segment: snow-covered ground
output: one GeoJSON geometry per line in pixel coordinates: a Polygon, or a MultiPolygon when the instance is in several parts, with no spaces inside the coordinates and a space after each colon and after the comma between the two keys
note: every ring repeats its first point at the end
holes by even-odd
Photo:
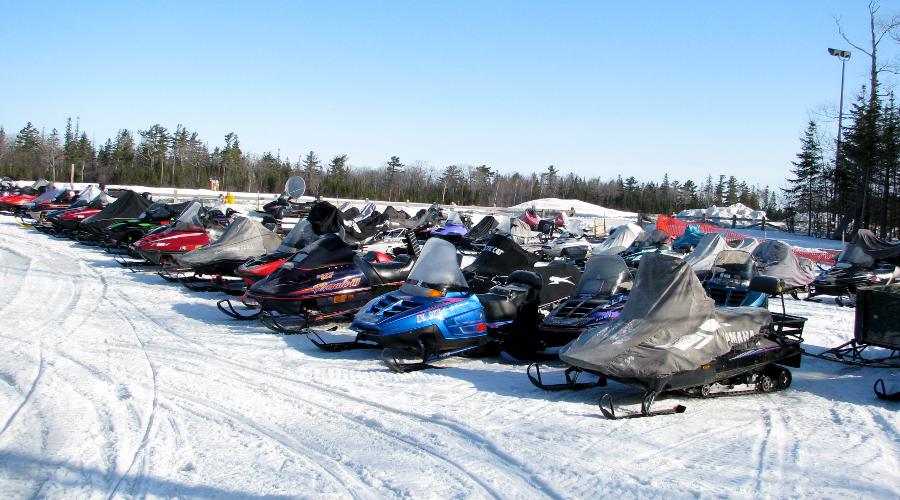
{"type": "MultiPolygon", "coordinates": [[[[638,392],[622,385],[571,393],[546,393],[530,385],[522,367],[491,359],[454,359],[443,369],[399,375],[385,369],[375,352],[322,353],[301,336],[275,336],[258,324],[230,321],[214,307],[221,295],[194,293],[151,274],[128,273],[103,252],[16,226],[10,217],[0,217],[0,277],[5,295],[0,310],[0,493],[4,498],[218,497],[464,497],[545,498],[748,496],[777,497],[896,497],[900,487],[900,414],[896,406],[874,399],[872,383],[881,376],[897,391],[897,370],[846,367],[807,357],[794,374],[794,385],[783,393],[705,400],[668,396],[656,402],[660,408],[680,402],[689,408],[683,415],[611,422],[600,417],[596,402],[604,392],[611,392],[620,404],[636,404],[638,392]]],[[[853,335],[853,309],[788,300],[789,312],[808,316],[805,346],[813,351],[839,344],[853,335]]]]}
{"type": "Polygon", "coordinates": [[[604,217],[618,219],[631,219],[632,221],[636,218],[637,214],[633,212],[628,212],[615,210],[574,199],[542,198],[520,203],[509,208],[523,211],[528,208],[533,208],[539,211],[543,210],[551,212],[564,212],[574,208],[578,215],[600,217],[604,217]]]}

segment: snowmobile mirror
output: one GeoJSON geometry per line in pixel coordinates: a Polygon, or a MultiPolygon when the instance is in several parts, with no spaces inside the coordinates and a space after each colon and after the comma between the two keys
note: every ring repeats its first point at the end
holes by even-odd
{"type": "Polygon", "coordinates": [[[289,198],[293,199],[297,199],[301,197],[305,192],[306,184],[303,178],[299,176],[291,176],[287,181],[285,185],[285,192],[289,198]]]}
{"type": "Polygon", "coordinates": [[[783,293],[784,288],[784,284],[783,280],[769,276],[760,275],[752,278],[749,285],[749,289],[752,291],[763,293],[770,295],[778,295],[783,293]]]}

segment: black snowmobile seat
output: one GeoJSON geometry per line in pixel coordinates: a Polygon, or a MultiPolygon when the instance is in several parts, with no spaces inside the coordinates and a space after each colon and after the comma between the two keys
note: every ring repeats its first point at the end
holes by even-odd
{"type": "Polygon", "coordinates": [[[483,308],[486,322],[491,323],[513,320],[516,316],[517,312],[517,306],[514,302],[503,295],[492,293],[476,295],[483,308]]]}
{"type": "Polygon", "coordinates": [[[407,279],[412,268],[415,263],[415,259],[408,255],[400,255],[395,257],[392,261],[380,263],[369,262],[359,257],[355,257],[354,261],[366,276],[371,285],[377,285],[389,283],[403,282],[407,279]]]}
{"type": "Polygon", "coordinates": [[[784,281],[775,277],[760,275],[752,278],[749,285],[749,289],[752,291],[763,293],[770,295],[778,295],[784,292],[784,281]]]}

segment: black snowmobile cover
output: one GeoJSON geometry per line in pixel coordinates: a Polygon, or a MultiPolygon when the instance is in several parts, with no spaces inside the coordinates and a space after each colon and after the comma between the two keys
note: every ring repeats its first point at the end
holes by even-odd
{"type": "Polygon", "coordinates": [[[128,190],[100,212],[82,221],[79,228],[96,233],[102,232],[106,227],[119,220],[124,220],[136,218],[141,213],[152,203],[138,193],[132,190],[128,190]]]}
{"type": "Polygon", "coordinates": [[[530,270],[538,259],[536,255],[529,253],[516,243],[508,235],[494,234],[473,262],[463,270],[467,273],[490,276],[507,276],[513,271],[522,269],[530,270]]]}
{"type": "Polygon", "coordinates": [[[838,257],[838,262],[848,262],[854,264],[867,266],[872,264],[877,260],[885,260],[900,257],[900,241],[890,242],[878,237],[868,229],[859,229],[857,233],[841,254],[838,257]]]}
{"type": "Polygon", "coordinates": [[[340,211],[333,205],[326,201],[320,201],[312,207],[307,217],[312,227],[313,232],[320,235],[328,233],[337,233],[340,229],[344,227],[344,218],[340,211]]]}
{"type": "Polygon", "coordinates": [[[776,240],[766,240],[752,251],[752,256],[758,267],[760,274],[782,279],[787,289],[801,287],[809,284],[817,277],[811,261],[798,258],[791,249],[789,244],[776,240]]]}
{"type": "Polygon", "coordinates": [[[254,257],[262,255],[275,250],[281,242],[281,238],[260,223],[248,217],[239,217],[230,223],[222,234],[216,241],[177,257],[179,264],[189,267],[212,264],[216,262],[245,260],[254,257]]]}
{"type": "Polygon", "coordinates": [[[612,377],[637,380],[652,388],[661,389],[668,377],[677,373],[697,369],[730,351],[732,346],[746,342],[772,322],[768,309],[746,307],[716,308],[713,300],[709,298],[689,265],[677,257],[655,253],[644,256],[628,301],[619,316],[609,323],[589,329],[560,351],[560,359],[569,364],[612,377]]]}

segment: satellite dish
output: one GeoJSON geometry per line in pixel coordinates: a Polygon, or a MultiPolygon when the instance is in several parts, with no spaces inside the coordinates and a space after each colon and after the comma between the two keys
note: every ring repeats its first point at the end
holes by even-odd
{"type": "Polygon", "coordinates": [[[297,199],[301,197],[305,192],[306,184],[303,178],[299,176],[291,176],[287,181],[285,185],[285,192],[289,198],[293,199],[297,199]]]}

